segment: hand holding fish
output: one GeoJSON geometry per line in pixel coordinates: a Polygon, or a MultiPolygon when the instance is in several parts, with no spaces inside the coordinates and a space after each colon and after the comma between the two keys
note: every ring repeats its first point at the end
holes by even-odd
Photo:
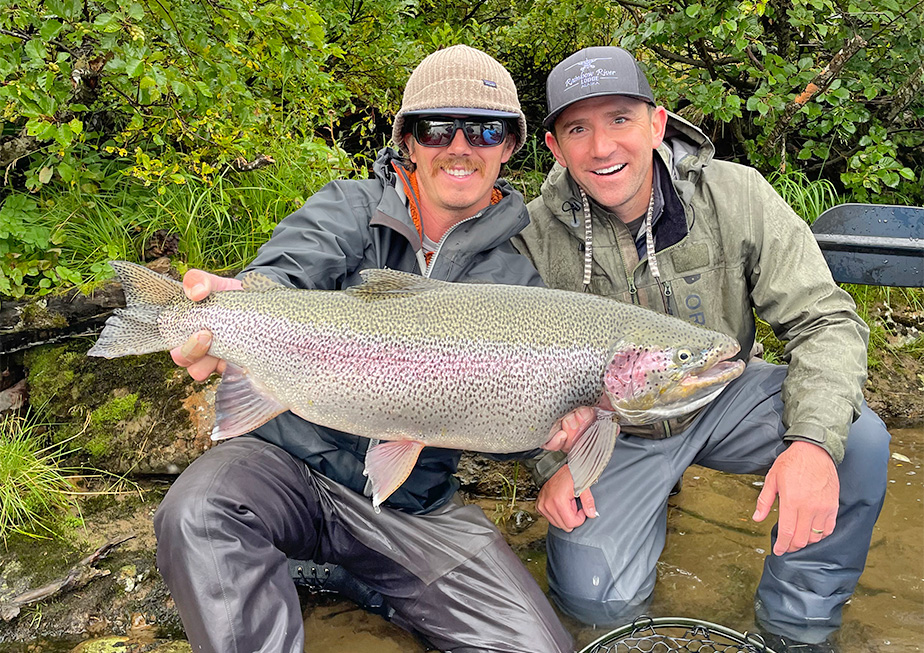
{"type": "Polygon", "coordinates": [[[829,454],[819,446],[808,442],[795,441],[776,460],[767,475],[765,483],[757,501],[757,508],[752,518],[759,522],[767,517],[778,494],[780,498],[780,504],[777,539],[772,552],[776,555],[796,551],[831,534],[835,527],[839,497],[839,481],[836,468],[829,454]]]}
{"type": "Polygon", "coordinates": [[[588,518],[595,518],[597,514],[593,497],[589,487],[580,494],[580,507],[574,495],[574,482],[569,468],[566,464],[548,480],[541,488],[537,499],[536,508],[552,525],[568,532],[581,525],[588,518]]]}
{"type": "MultiPolygon", "coordinates": [[[[205,381],[213,372],[224,373],[225,362],[208,354],[211,343],[211,333],[205,329],[195,333],[182,345],[171,350],[170,354],[176,364],[185,368],[192,378],[198,381],[205,381]]],[[[215,291],[230,290],[239,290],[242,285],[238,279],[222,277],[197,269],[189,269],[183,279],[183,290],[190,300],[198,302],[203,300],[215,291]]]]}
{"type": "Polygon", "coordinates": [[[564,416],[553,425],[549,440],[541,448],[550,451],[560,451],[564,453],[569,453],[572,447],[578,439],[596,420],[596,414],[592,407],[582,406],[564,416]]]}

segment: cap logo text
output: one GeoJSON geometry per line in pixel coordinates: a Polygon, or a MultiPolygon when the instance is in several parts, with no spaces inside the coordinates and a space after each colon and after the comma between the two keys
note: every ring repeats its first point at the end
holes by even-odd
{"type": "Polygon", "coordinates": [[[619,71],[605,68],[598,68],[596,62],[601,61],[610,61],[610,57],[587,59],[576,63],[566,69],[567,71],[580,65],[580,70],[578,74],[564,80],[564,91],[567,91],[578,88],[583,89],[598,85],[606,78],[619,78],[619,71]]]}

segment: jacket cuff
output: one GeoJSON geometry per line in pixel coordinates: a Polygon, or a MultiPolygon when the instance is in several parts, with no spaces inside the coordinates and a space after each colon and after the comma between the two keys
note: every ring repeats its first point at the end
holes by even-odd
{"type": "Polygon", "coordinates": [[[541,454],[535,457],[525,460],[524,464],[529,471],[534,482],[540,488],[562,467],[567,463],[567,455],[559,451],[543,451],[541,454]]]}
{"type": "Polygon", "coordinates": [[[785,442],[804,441],[818,445],[826,451],[838,466],[843,459],[845,444],[844,440],[832,431],[816,424],[802,423],[796,423],[789,428],[783,438],[785,442]]]}

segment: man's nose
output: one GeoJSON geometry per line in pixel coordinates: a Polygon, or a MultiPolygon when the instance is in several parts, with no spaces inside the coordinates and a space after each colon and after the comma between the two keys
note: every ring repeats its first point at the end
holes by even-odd
{"type": "Polygon", "coordinates": [[[608,158],[616,148],[615,142],[603,130],[594,130],[591,141],[590,152],[595,158],[602,159],[608,158]]]}
{"type": "Polygon", "coordinates": [[[448,153],[455,155],[462,155],[467,153],[471,154],[471,146],[468,142],[463,132],[463,128],[457,128],[454,133],[452,139],[447,147],[448,153]]]}

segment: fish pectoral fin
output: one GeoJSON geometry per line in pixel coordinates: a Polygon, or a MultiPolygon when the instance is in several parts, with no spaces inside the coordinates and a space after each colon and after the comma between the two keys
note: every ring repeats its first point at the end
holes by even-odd
{"type": "Polygon", "coordinates": [[[211,440],[221,440],[248,433],[288,409],[268,393],[256,386],[246,371],[239,367],[228,364],[217,390],[215,399],[216,417],[211,436],[211,440]]]}
{"type": "Polygon", "coordinates": [[[576,441],[568,456],[568,465],[574,481],[574,496],[577,497],[597,481],[610,459],[615,445],[616,438],[619,432],[619,426],[614,420],[612,414],[597,410],[597,419],[576,441]]]}
{"type": "Polygon", "coordinates": [[[366,454],[365,463],[365,472],[372,484],[373,496],[373,505],[376,509],[383,502],[406,480],[416,463],[424,444],[416,441],[401,440],[384,442],[371,447],[366,454]]]}

